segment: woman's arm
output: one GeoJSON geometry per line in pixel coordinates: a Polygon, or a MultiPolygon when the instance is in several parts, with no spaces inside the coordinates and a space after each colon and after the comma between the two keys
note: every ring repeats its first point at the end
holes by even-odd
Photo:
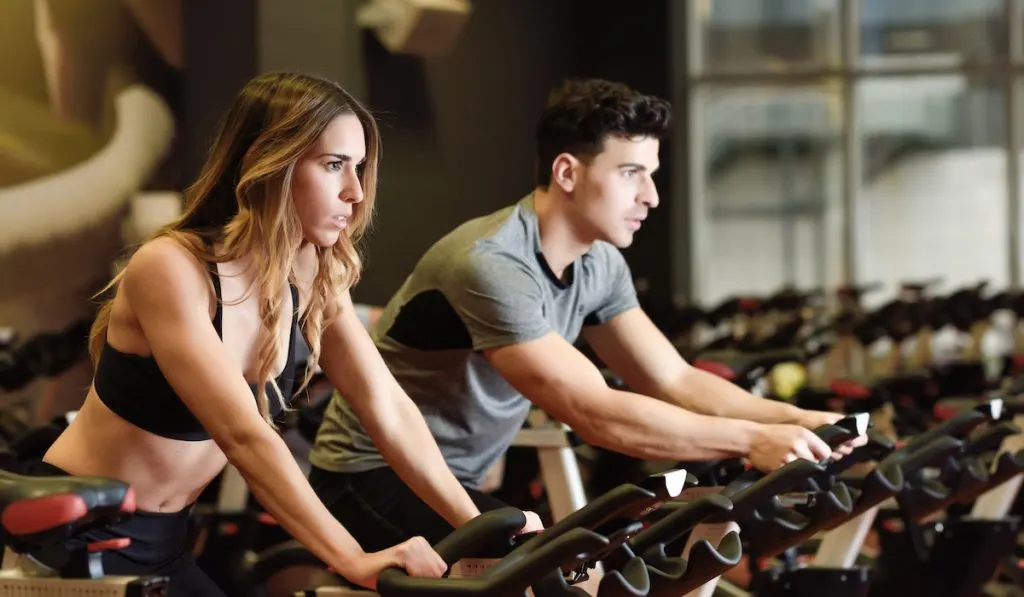
{"type": "Polygon", "coordinates": [[[356,313],[348,292],[339,299],[339,304],[326,315],[332,321],[325,327],[322,337],[320,367],[352,407],[385,459],[408,486],[455,528],[479,515],[479,510],[448,467],[420,411],[395,380],[356,313]]]}
{"type": "MultiPolygon", "coordinates": [[[[354,539],[323,505],[314,492],[282,439],[259,415],[252,393],[241,373],[240,368],[229,356],[210,321],[208,276],[187,251],[171,239],[160,239],[145,245],[133,257],[126,270],[121,288],[139,322],[153,354],[169,383],[243,476],[254,495],[282,527],[326,563],[351,580],[369,586],[388,557],[398,560],[409,553],[366,554],[354,539]]],[[[428,570],[432,575],[444,573],[442,562],[440,571],[428,570]]]]}

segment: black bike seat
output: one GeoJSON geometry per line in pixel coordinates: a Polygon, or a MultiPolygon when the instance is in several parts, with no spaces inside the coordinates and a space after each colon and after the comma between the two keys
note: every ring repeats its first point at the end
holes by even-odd
{"type": "Polygon", "coordinates": [[[68,476],[24,476],[0,470],[0,524],[8,536],[22,543],[40,543],[62,541],[83,525],[116,521],[135,510],[135,494],[128,484],[108,478],[68,476]]]}

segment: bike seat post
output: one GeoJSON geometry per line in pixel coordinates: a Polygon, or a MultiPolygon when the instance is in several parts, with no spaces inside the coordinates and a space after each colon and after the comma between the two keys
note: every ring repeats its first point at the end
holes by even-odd
{"type": "Polygon", "coordinates": [[[815,556],[813,565],[817,567],[836,568],[848,568],[852,567],[872,527],[880,506],[876,506],[830,531],[823,537],[815,556]]]}

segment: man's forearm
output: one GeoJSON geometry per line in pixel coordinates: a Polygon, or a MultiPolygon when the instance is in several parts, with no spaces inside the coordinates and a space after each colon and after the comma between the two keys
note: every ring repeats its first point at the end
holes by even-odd
{"type": "Polygon", "coordinates": [[[675,383],[663,390],[664,395],[660,397],[691,411],[709,416],[748,420],[768,424],[800,424],[802,410],[788,403],[761,398],[750,393],[730,382],[706,371],[690,366],[675,383]]]}
{"type": "Polygon", "coordinates": [[[569,422],[587,443],[638,458],[653,460],[710,460],[749,455],[761,425],[752,421],[708,416],[692,412],[650,397],[608,388],[606,395],[589,402],[592,412],[581,412],[578,422],[569,422]]]}

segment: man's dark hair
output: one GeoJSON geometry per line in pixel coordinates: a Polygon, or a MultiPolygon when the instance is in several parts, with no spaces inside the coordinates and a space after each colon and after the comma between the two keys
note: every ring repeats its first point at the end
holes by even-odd
{"type": "Polygon", "coordinates": [[[667,136],[671,121],[671,107],[667,101],[659,97],[643,94],[623,84],[599,79],[569,79],[553,90],[536,126],[537,157],[536,176],[538,185],[546,188],[551,183],[551,168],[554,160],[560,153],[569,153],[585,161],[593,158],[603,150],[605,140],[609,137],[631,138],[638,137],[652,137],[660,140],[667,136]]]}

